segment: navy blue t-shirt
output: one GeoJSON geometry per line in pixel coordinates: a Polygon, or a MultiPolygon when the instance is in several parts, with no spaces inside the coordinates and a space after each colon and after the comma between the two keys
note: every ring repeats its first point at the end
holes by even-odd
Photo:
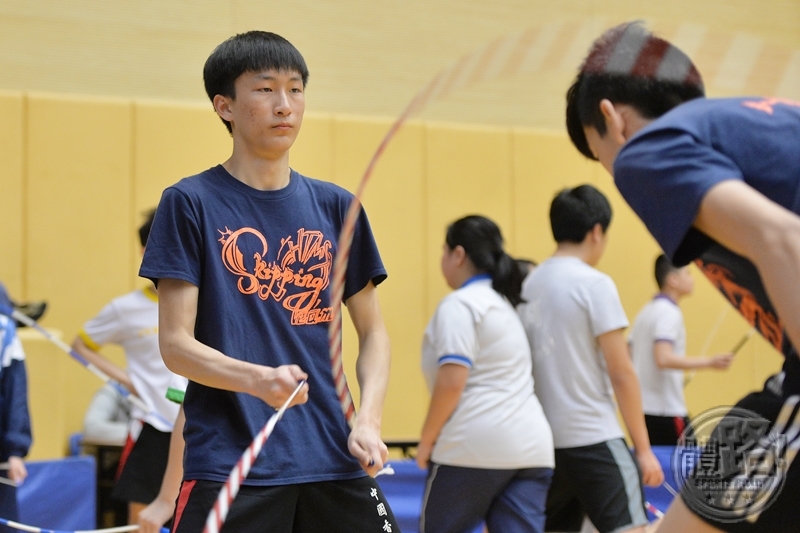
{"type": "Polygon", "coordinates": [[[677,264],[685,264],[694,259],[703,241],[691,227],[696,217],[701,201],[709,189],[721,181],[734,179],[743,181],[773,201],[796,213],[800,213],[800,103],[780,99],[750,98],[731,99],[698,99],[682,104],[642,129],[623,146],[614,164],[614,180],[621,194],[642,220],[665,252],[677,264]]]}
{"type": "MultiPolygon", "coordinates": [[[[366,475],[346,447],[349,430],[334,389],[328,346],[328,327],[331,319],[330,282],[337,242],[352,195],[336,185],[307,178],[292,170],[289,185],[277,191],[258,191],[232,177],[221,165],[181,181],[163,192],[139,275],[155,280],[167,278],[184,280],[200,288],[195,333],[199,341],[237,359],[268,366],[298,364],[309,376],[309,402],[289,409],[268,440],[245,483],[258,486],[357,478],[366,475]]],[[[211,388],[190,381],[183,404],[186,412],[184,478],[225,481],[244,450],[275,411],[257,397],[211,388]]],[[[363,210],[357,223],[346,276],[344,301],[372,282],[377,285],[387,276],[363,210]]]]}
{"type": "Polygon", "coordinates": [[[739,311],[774,347],[785,355],[783,395],[800,394],[800,361],[764,288],[758,271],[750,261],[732,252],[693,227],[702,199],[713,186],[725,180],[741,180],[774,202],[800,215],[800,102],[771,98],[739,98],[735,99],[697,99],[681,105],[640,130],[622,148],[614,164],[614,180],[620,192],[675,264],[684,265],[694,260],[712,282],[739,311]]]}

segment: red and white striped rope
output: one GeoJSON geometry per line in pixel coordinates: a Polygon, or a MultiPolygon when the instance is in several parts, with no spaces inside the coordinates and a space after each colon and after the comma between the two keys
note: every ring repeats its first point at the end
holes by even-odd
{"type": "Polygon", "coordinates": [[[244,452],[229,476],[208,516],[204,529],[204,533],[218,533],[223,525],[231,505],[237,494],[243,481],[247,476],[263,446],[273,431],[275,426],[306,382],[302,379],[297,387],[277,412],[273,415],[259,432],[251,444],[244,452]]]}
{"type": "Polygon", "coordinates": [[[654,506],[654,505],[647,501],[645,501],[645,506],[647,510],[651,513],[658,519],[660,519],[664,517],[664,513],[654,506]]]}
{"type": "Polygon", "coordinates": [[[341,407],[348,424],[352,427],[355,416],[355,407],[347,383],[343,368],[342,357],[342,307],[346,272],[356,223],[361,210],[361,201],[369,180],[377,163],[392,139],[407,119],[423,107],[441,74],[414,98],[386,134],[367,167],[356,192],[348,208],[338,241],[338,248],[332,271],[331,298],[331,320],[328,331],[330,357],[335,388],[341,407]]]}

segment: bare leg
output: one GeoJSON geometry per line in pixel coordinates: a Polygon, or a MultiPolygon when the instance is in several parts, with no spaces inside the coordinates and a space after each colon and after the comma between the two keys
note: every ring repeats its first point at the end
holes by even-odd
{"type": "Polygon", "coordinates": [[[654,531],[658,533],[723,533],[722,531],[708,524],[702,520],[687,508],[680,497],[676,497],[658,526],[654,531]]]}

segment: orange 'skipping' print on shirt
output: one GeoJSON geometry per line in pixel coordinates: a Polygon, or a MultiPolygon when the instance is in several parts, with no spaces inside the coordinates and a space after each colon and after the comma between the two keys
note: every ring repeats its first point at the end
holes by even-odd
{"type": "Polygon", "coordinates": [[[296,236],[287,236],[281,240],[276,261],[270,263],[265,259],[270,246],[262,233],[255,229],[247,227],[232,231],[226,226],[224,231],[218,230],[221,236],[218,241],[222,244],[221,256],[222,262],[229,271],[238,277],[236,287],[242,294],[256,295],[262,300],[273,299],[291,312],[291,325],[304,325],[331,322],[331,307],[322,307],[321,293],[328,287],[332,261],[332,244],[320,231],[299,229],[296,236]],[[256,239],[259,245],[252,255],[252,263],[246,261],[239,240],[248,235],[248,250],[252,248],[252,237],[256,239]]]}

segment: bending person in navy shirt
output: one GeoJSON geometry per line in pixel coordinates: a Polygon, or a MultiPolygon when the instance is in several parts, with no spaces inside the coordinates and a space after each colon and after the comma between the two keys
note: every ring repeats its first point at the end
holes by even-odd
{"type": "Polygon", "coordinates": [[[359,215],[349,259],[343,297],[360,341],[357,370],[361,394],[361,406],[351,431],[339,404],[328,354],[328,325],[332,318],[330,277],[339,235],[353,195],[334,185],[308,178],[289,168],[289,152],[302,124],[308,71],[302,56],[288,41],[272,33],[255,31],[233,36],[215,49],[204,66],[204,82],[214,108],[233,138],[233,153],[226,162],[167,188],[161,199],[140,274],[157,282],[160,296],[160,345],[167,367],[190,379],[184,400],[185,428],[184,476],[172,529],[178,533],[201,532],[214,499],[242,453],[277,408],[283,404],[302,379],[308,381],[260,453],[231,508],[222,531],[250,532],[399,531],[394,517],[372,476],[381,468],[389,453],[380,436],[382,407],[388,382],[389,341],[379,308],[376,286],[387,277],[364,212],[359,215]]]}
{"type": "Polygon", "coordinates": [[[613,175],[618,189],[677,267],[693,260],[751,324],[786,357],[782,372],[769,379],[761,392],[748,395],[736,405],[746,411],[734,411],[720,421],[700,462],[712,466],[722,453],[734,454],[715,471],[698,467],[686,481],[680,498],[676,498],[659,531],[795,532],[800,518],[800,468],[794,459],[799,447],[797,405],[800,398],[800,359],[794,347],[800,345],[800,165],[797,144],[800,134],[800,103],[772,98],[705,99],[701,76],[686,54],[635,23],[615,27],[596,40],[567,95],[567,127],[574,146],[586,157],[597,160],[613,175]],[[728,450],[713,451],[713,443],[732,443],[728,450]],[[746,427],[749,433],[726,434],[726,429],[746,427]]]}

